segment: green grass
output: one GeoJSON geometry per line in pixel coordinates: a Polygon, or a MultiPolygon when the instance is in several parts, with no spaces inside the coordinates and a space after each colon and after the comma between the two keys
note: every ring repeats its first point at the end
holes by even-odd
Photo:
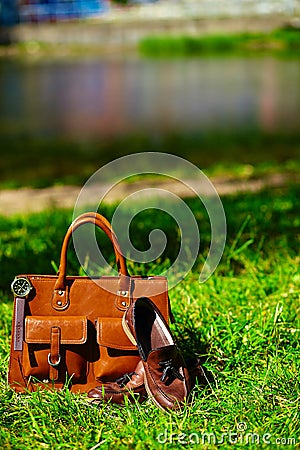
{"type": "Polygon", "coordinates": [[[187,35],[179,36],[151,36],[143,38],[139,44],[139,49],[142,55],[159,57],[164,56],[190,56],[220,54],[257,54],[265,52],[282,55],[299,54],[300,46],[300,30],[291,28],[284,28],[286,29],[275,30],[269,33],[250,33],[228,34],[218,34],[203,36],[199,35],[191,36],[187,35]]]}
{"type": "Polygon", "coordinates": [[[226,174],[230,176],[246,178],[260,176],[281,171],[295,173],[300,170],[300,135],[299,130],[289,132],[280,131],[272,133],[268,133],[255,129],[249,129],[238,131],[228,130],[213,132],[177,133],[164,133],[153,138],[149,133],[144,133],[99,140],[74,141],[61,138],[42,138],[25,135],[19,130],[7,130],[0,123],[1,153],[6,156],[0,159],[0,188],[17,188],[25,186],[40,188],[54,185],[73,184],[82,186],[87,179],[98,169],[112,160],[128,154],[144,151],[164,152],[178,155],[194,163],[209,175],[226,174]]]}
{"type": "MultiPolygon", "coordinates": [[[[195,354],[201,358],[204,366],[214,379],[208,387],[197,386],[194,390],[191,404],[186,406],[177,414],[168,414],[160,411],[148,401],[141,405],[128,405],[122,408],[115,405],[103,404],[98,408],[87,404],[85,396],[70,394],[67,390],[62,392],[38,392],[27,395],[16,395],[6,385],[12,306],[9,284],[16,273],[23,272],[53,273],[51,261],[58,263],[60,241],[71,218],[71,212],[55,210],[24,217],[0,218],[1,243],[0,252],[2,301],[0,307],[0,388],[0,447],[11,449],[104,449],[219,448],[220,444],[213,444],[214,440],[223,441],[223,448],[233,447],[234,439],[238,438],[237,448],[293,448],[300,441],[299,426],[300,387],[299,382],[300,286],[299,265],[299,186],[291,186],[283,189],[273,189],[259,193],[225,197],[223,201],[228,223],[228,238],[223,258],[216,272],[205,284],[199,285],[198,276],[202,260],[200,256],[188,278],[170,291],[172,308],[176,321],[172,329],[185,356],[195,354]]],[[[133,223],[132,233],[138,246],[142,249],[144,240],[153,223],[164,228],[167,234],[174,232],[174,223],[150,211],[133,223]]],[[[201,255],[206,255],[209,244],[209,225],[203,209],[196,200],[189,200],[188,204],[194,212],[200,226],[202,243],[201,255]]],[[[138,274],[157,272],[174,259],[173,248],[177,245],[175,240],[161,259],[145,266],[130,264],[130,271],[138,274]]],[[[70,253],[70,272],[78,271],[74,254],[70,253]]],[[[103,240],[103,253],[110,255],[109,242],[103,240]]],[[[106,207],[103,212],[110,218],[113,213],[113,207],[106,207]]]]}

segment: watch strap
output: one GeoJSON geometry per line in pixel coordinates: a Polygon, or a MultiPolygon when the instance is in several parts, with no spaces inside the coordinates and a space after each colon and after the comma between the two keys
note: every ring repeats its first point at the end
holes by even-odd
{"type": "Polygon", "coordinates": [[[25,302],[25,298],[17,297],[15,299],[15,316],[14,337],[14,350],[18,351],[22,351],[23,347],[24,325],[24,320],[25,302]]]}

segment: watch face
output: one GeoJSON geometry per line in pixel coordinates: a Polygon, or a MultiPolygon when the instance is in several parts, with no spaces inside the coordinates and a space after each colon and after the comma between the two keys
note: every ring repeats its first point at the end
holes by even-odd
{"type": "Polygon", "coordinates": [[[22,297],[26,297],[29,293],[32,288],[32,287],[28,279],[26,278],[16,278],[12,283],[11,287],[12,291],[15,295],[15,296],[22,297]]]}

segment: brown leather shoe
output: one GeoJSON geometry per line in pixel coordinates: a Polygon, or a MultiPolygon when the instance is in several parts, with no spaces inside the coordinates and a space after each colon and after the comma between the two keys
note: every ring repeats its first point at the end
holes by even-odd
{"type": "Polygon", "coordinates": [[[141,404],[147,397],[144,382],[144,367],[142,361],[139,361],[134,372],[125,374],[114,382],[105,383],[92,389],[88,392],[88,396],[91,401],[98,402],[106,402],[110,401],[121,405],[125,403],[125,398],[126,396],[131,403],[137,401],[141,404]]]}
{"type": "Polygon", "coordinates": [[[164,318],[154,304],[147,298],[139,298],[128,308],[123,317],[123,328],[128,337],[137,347],[144,366],[145,372],[144,378],[146,391],[152,400],[162,409],[176,409],[183,402],[187,399],[190,391],[189,377],[186,365],[180,352],[176,346],[170,330],[164,318]]]}

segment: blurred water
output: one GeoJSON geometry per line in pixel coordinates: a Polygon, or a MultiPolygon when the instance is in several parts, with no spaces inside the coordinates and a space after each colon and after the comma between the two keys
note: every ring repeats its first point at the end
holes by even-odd
{"type": "Polygon", "coordinates": [[[239,129],[248,128],[261,129],[267,131],[300,129],[300,60],[275,59],[271,57],[251,58],[229,57],[203,59],[159,60],[144,59],[65,61],[5,62],[0,64],[0,127],[8,133],[25,133],[31,135],[58,135],[78,138],[97,137],[147,131],[155,133],[173,131],[239,129]]]}

